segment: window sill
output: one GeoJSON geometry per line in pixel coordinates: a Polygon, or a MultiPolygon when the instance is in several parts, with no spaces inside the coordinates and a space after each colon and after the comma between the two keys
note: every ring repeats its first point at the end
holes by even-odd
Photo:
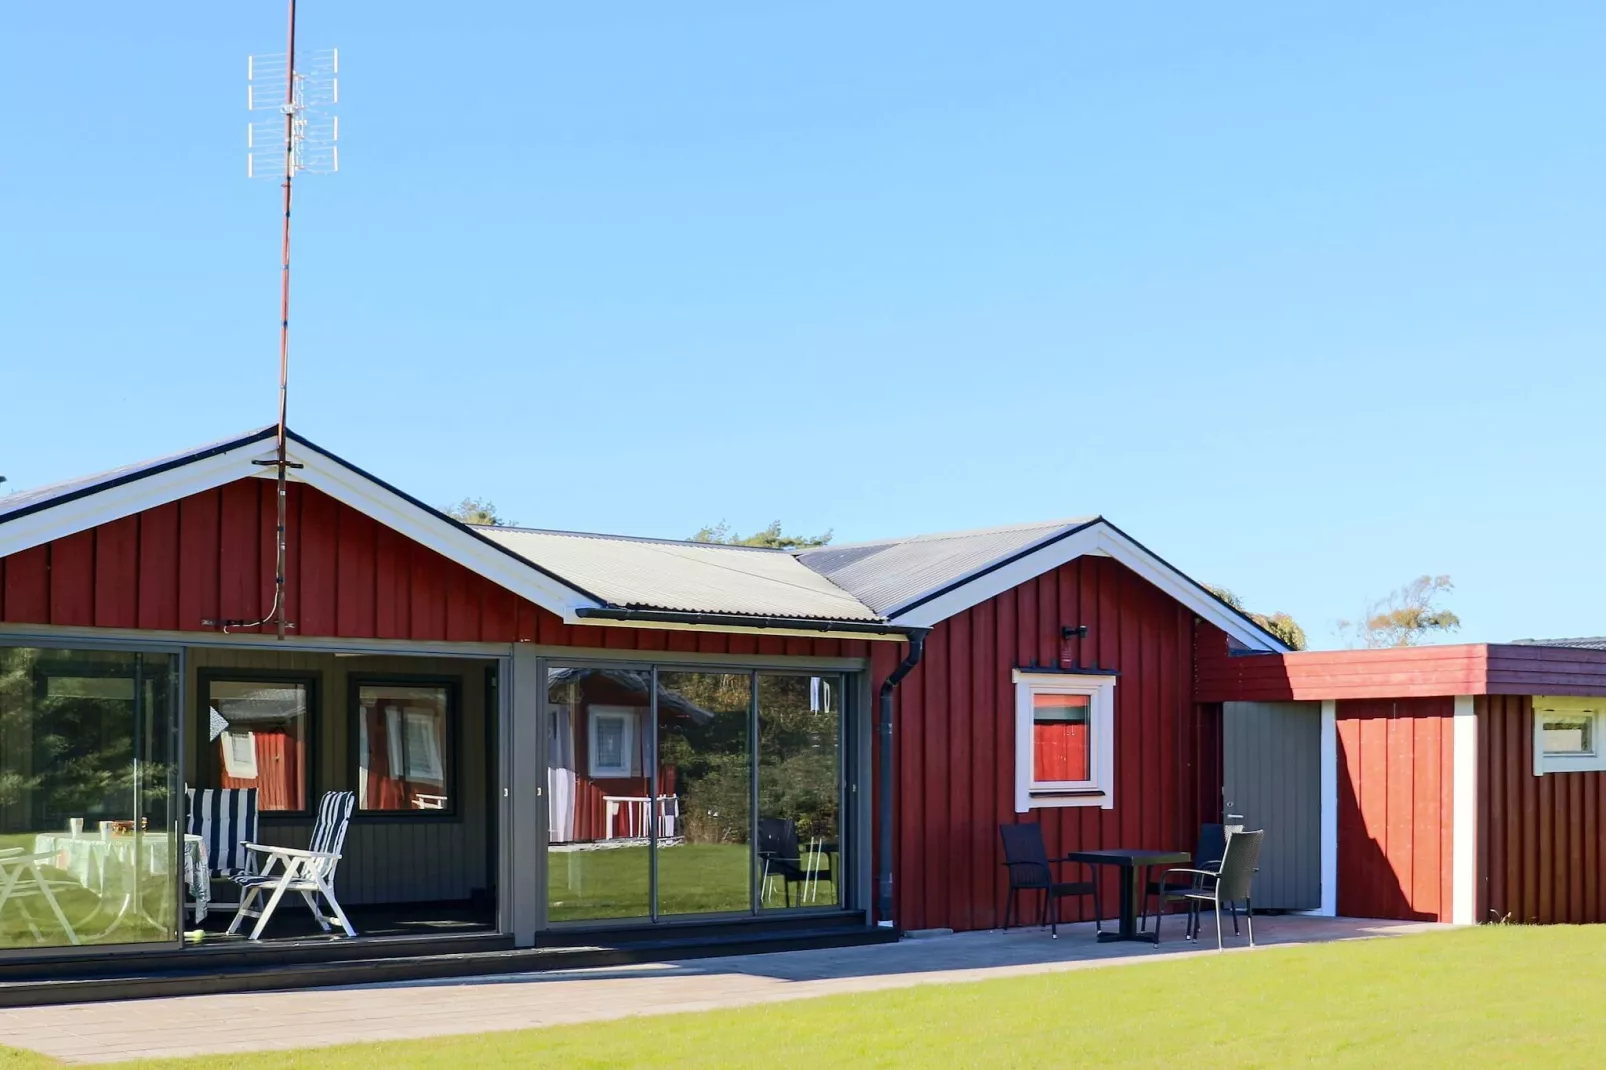
{"type": "Polygon", "coordinates": [[[1026,805],[1024,809],[1018,807],[1017,812],[1026,813],[1031,809],[1065,807],[1099,807],[1105,809],[1114,809],[1113,794],[1102,789],[1091,788],[1065,791],[1030,791],[1025,800],[1026,805]]]}

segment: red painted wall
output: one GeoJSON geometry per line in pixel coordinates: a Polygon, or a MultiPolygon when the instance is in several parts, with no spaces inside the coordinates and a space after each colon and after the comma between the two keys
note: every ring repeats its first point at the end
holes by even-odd
{"type": "MultiPolygon", "coordinates": [[[[558,618],[312,488],[291,483],[288,498],[287,607],[294,635],[488,642],[528,641],[597,648],[864,657],[867,641],[730,635],[566,625],[558,618]]],[[[215,632],[202,619],[257,619],[265,615],[273,596],[275,510],[272,480],[246,479],[0,559],[0,622],[215,632]]]]}
{"type": "Polygon", "coordinates": [[[1453,775],[1453,699],[1443,698],[1339,701],[1336,706],[1339,759],[1338,864],[1337,910],[1345,916],[1449,921],[1451,913],[1451,871],[1453,775]]]}
{"type": "Polygon", "coordinates": [[[1606,920],[1606,854],[1600,841],[1606,826],[1606,773],[1590,771],[1533,776],[1533,702],[1529,696],[1478,697],[1480,811],[1479,820],[1481,886],[1478,920],[1507,920],[1526,923],[1598,923],[1606,920]]]}
{"type": "MultiPolygon", "coordinates": [[[[932,631],[923,663],[898,690],[897,921],[905,928],[987,928],[1000,923],[1006,887],[997,827],[1002,822],[1039,821],[1051,854],[1082,848],[1126,846],[1193,849],[1205,800],[1216,799],[1210,818],[1219,815],[1219,710],[1195,707],[1192,694],[1193,616],[1177,603],[1109,558],[1082,558],[944,621],[932,631]],[[1050,667],[1071,661],[1116,668],[1115,809],[1060,808],[1014,813],[1014,693],[1010,670],[1035,663],[1050,667]],[[1087,639],[1061,642],[1062,626],[1089,625],[1087,639]]],[[[877,682],[891,668],[901,649],[874,643],[877,682]]],[[[1105,913],[1113,913],[1116,893],[1113,877],[1107,876],[1105,913]]],[[[1092,907],[1065,902],[1065,918],[1092,907]]]]}
{"type": "MultiPolygon", "coordinates": [[[[1194,703],[1194,617],[1169,597],[1106,557],[1077,560],[939,624],[929,638],[926,659],[898,690],[897,919],[903,927],[991,927],[1000,920],[1004,887],[996,825],[1021,819],[1042,822],[1050,851],[1122,846],[1193,848],[1200,822],[1220,817],[1220,706],[1194,703]],[[1116,809],[1064,808],[1014,814],[1014,695],[1009,671],[1017,666],[1062,664],[1062,659],[1116,668],[1116,809]],[[1061,627],[1086,624],[1088,638],[1061,643],[1061,627]]],[[[311,488],[292,483],[288,503],[288,613],[295,635],[533,643],[626,650],[870,658],[872,693],[904,656],[903,643],[573,626],[311,488]]],[[[209,632],[202,619],[262,617],[272,600],[274,501],[271,481],[246,479],[0,560],[0,621],[209,632]]],[[[1115,886],[1110,876],[1106,913],[1114,910],[1115,886]]]]}

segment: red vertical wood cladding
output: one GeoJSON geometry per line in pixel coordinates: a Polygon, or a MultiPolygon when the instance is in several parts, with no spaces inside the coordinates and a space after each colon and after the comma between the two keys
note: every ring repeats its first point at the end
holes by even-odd
{"type": "Polygon", "coordinates": [[[1476,699],[1479,728],[1479,786],[1485,808],[1479,828],[1482,920],[1506,920],[1523,923],[1599,923],[1606,920],[1606,855],[1599,842],[1606,819],[1606,772],[1550,773],[1538,778],[1533,773],[1533,702],[1529,696],[1485,696],[1476,699]]]}
{"type": "MultiPolygon", "coordinates": [[[[939,623],[932,631],[925,658],[897,691],[897,922],[906,929],[942,927],[976,930],[1000,923],[1005,885],[996,825],[1028,820],[1042,824],[1049,852],[1122,845],[1191,849],[1198,832],[1200,795],[1219,794],[1219,773],[1212,770],[1210,791],[1182,789],[1198,782],[1200,754],[1215,745],[1201,738],[1203,716],[1192,700],[1192,616],[1161,592],[1108,558],[1081,558],[939,623]],[[1014,812],[1014,696],[1012,668],[1068,666],[1070,660],[1120,671],[1115,697],[1116,807],[1043,808],[1019,815],[1014,812]],[[1062,627],[1088,625],[1088,638],[1062,642],[1062,627]]],[[[874,683],[879,684],[896,661],[897,649],[875,661],[874,683]]],[[[1063,917],[1090,916],[1091,905],[1065,902],[1063,917]]],[[[1113,876],[1105,890],[1114,902],[1113,876]]]]}
{"type": "Polygon", "coordinates": [[[1449,921],[1451,914],[1451,875],[1453,763],[1453,699],[1445,697],[1390,700],[1345,700],[1336,704],[1339,756],[1338,871],[1338,913],[1348,916],[1449,921]]]}
{"type": "MultiPolygon", "coordinates": [[[[864,657],[875,647],[897,649],[886,643],[564,625],[559,618],[312,488],[293,482],[287,488],[287,616],[295,635],[435,641],[538,642],[576,647],[864,657]]],[[[277,494],[271,479],[246,479],[110,522],[0,559],[0,622],[211,632],[202,620],[261,618],[272,605],[276,556],[277,494]]]]}

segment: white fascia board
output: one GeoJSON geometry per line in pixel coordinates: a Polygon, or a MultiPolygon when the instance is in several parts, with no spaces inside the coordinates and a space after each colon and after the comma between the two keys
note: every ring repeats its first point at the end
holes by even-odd
{"type": "Polygon", "coordinates": [[[582,623],[573,616],[576,608],[598,606],[595,601],[486,540],[455,525],[374,480],[299,441],[292,441],[287,451],[288,458],[304,466],[293,471],[296,479],[346,504],[422,546],[428,547],[488,580],[556,614],[571,623],[582,623]]]}
{"type": "Polygon", "coordinates": [[[133,478],[123,483],[91,491],[0,524],[0,557],[7,556],[259,473],[261,469],[251,462],[263,454],[264,439],[253,439],[227,450],[133,478]]]}
{"type": "Polygon", "coordinates": [[[1077,557],[1098,551],[1098,525],[1093,525],[1051,543],[959,585],[937,597],[902,612],[895,609],[888,614],[889,621],[903,627],[930,627],[963,611],[1044,574],[1077,557]]]}
{"type": "Polygon", "coordinates": [[[1185,576],[1101,520],[960,585],[905,612],[891,611],[888,620],[901,626],[930,627],[969,608],[1027,582],[1081,556],[1106,556],[1115,560],[1239,642],[1257,651],[1284,652],[1285,648],[1185,576]]]}
{"type": "Polygon", "coordinates": [[[1096,526],[1100,545],[1109,555],[1191,610],[1200,618],[1214,625],[1251,649],[1276,653],[1288,652],[1288,648],[1262,631],[1189,578],[1107,524],[1101,523],[1096,526]]]}

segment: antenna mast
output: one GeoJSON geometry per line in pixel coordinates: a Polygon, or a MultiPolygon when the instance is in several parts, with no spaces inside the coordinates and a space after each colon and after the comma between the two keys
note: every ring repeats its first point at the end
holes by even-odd
{"type": "Polygon", "coordinates": [[[281,641],[292,624],[286,621],[287,495],[288,470],[302,466],[287,459],[287,400],[288,384],[292,187],[298,172],[331,173],[338,171],[338,118],[327,112],[338,103],[338,50],[311,53],[302,67],[296,65],[296,0],[288,0],[286,51],[283,55],[248,58],[248,111],[277,109],[283,117],[259,120],[248,125],[248,177],[282,175],[283,208],[281,258],[279,374],[275,459],[255,462],[276,469],[276,545],[274,602],[260,621],[224,621],[222,627],[257,627],[272,622],[281,641]]]}

